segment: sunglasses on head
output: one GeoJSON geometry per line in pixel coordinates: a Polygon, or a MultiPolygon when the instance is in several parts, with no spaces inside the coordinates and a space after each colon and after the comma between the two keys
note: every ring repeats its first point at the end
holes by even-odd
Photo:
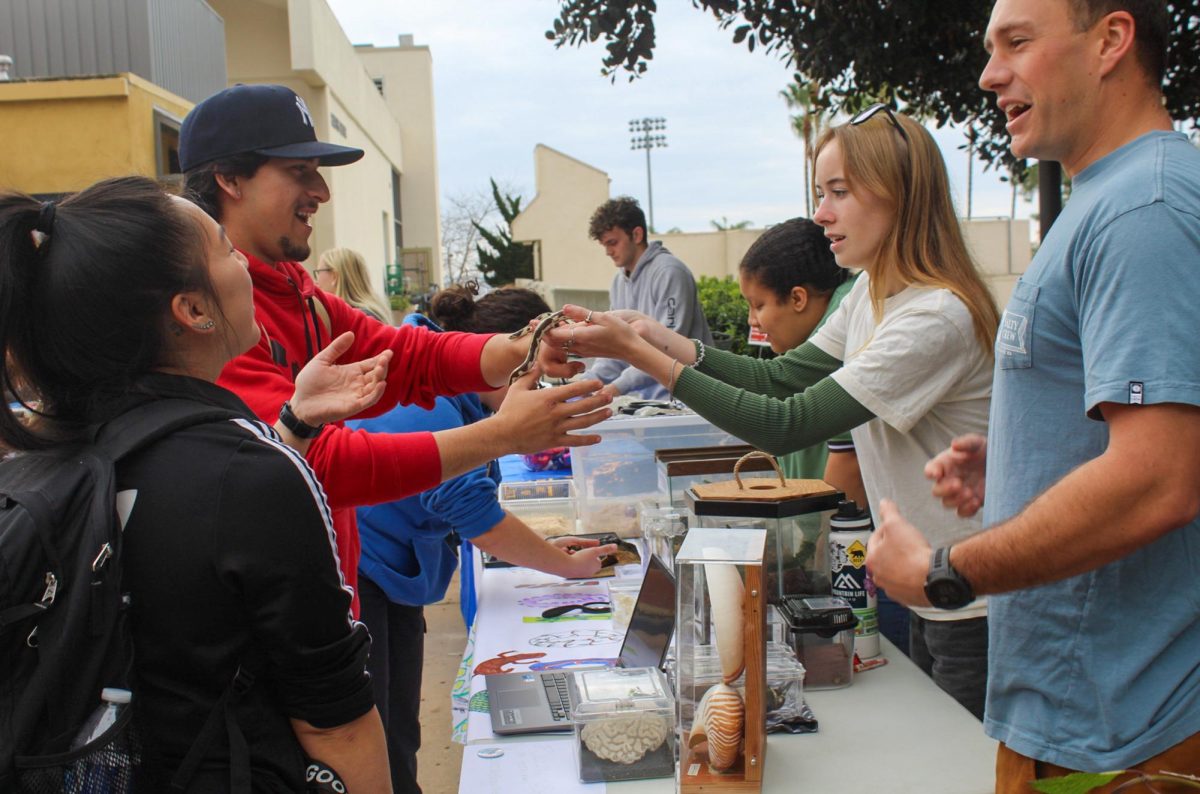
{"type": "Polygon", "coordinates": [[[886,103],[875,103],[853,116],[849,123],[852,125],[857,126],[866,122],[876,115],[881,112],[885,113],[890,122],[899,133],[906,143],[909,143],[909,138],[907,134],[895,113],[886,103]]]}

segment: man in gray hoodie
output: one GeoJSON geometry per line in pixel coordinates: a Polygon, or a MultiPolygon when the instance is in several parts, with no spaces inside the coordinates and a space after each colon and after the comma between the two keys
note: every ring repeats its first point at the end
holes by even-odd
{"type": "MultiPolygon", "coordinates": [[[[632,309],[650,316],[668,328],[706,344],[712,344],[712,336],[700,304],[694,277],[688,267],[666,249],[660,241],[648,242],[645,215],[635,199],[623,196],[607,201],[593,213],[589,226],[589,235],[601,244],[618,269],[610,288],[610,309],[632,309]]],[[[644,399],[669,400],[666,389],[651,376],[616,359],[598,359],[588,372],[588,377],[598,378],[606,384],[603,390],[614,396],[631,393],[644,399]]]]}

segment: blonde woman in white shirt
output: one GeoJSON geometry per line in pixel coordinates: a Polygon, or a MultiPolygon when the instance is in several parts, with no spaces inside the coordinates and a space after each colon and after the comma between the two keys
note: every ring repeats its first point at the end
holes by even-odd
{"type": "MultiPolygon", "coordinates": [[[[986,433],[998,311],[967,250],[952,204],[944,161],[928,130],[881,104],[863,112],[848,124],[828,130],[816,145],[814,190],[820,204],[812,219],[823,227],[839,266],[865,271],[838,309],[809,341],[777,358],[763,361],[710,348],[676,334],[643,316],[624,312],[594,313],[568,306],[568,317],[588,323],[557,328],[541,357],[548,370],[569,371],[565,353],[619,357],[660,380],[676,397],[720,427],[768,451],[782,455],[851,429],[872,511],[877,516],[881,499],[891,499],[926,534],[933,548],[948,546],[982,530],[978,519],[961,518],[932,499],[922,470],[926,462],[962,433],[986,433]]],[[[987,665],[986,604],[968,597],[961,609],[915,609],[910,625],[910,655],[942,688],[982,719],[987,665]]]]}

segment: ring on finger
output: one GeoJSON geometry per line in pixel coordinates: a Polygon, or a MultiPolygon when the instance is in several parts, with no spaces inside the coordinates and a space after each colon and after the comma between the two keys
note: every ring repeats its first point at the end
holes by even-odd
{"type": "Polygon", "coordinates": [[[591,323],[591,319],[593,315],[594,311],[595,310],[589,310],[584,320],[585,323],[591,323]]]}

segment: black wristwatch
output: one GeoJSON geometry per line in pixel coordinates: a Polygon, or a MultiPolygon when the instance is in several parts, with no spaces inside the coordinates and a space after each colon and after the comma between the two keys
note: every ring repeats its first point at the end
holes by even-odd
{"type": "Polygon", "coordinates": [[[321,424],[316,426],[309,425],[297,417],[292,411],[287,401],[281,407],[279,414],[279,420],[290,432],[302,439],[312,439],[318,437],[325,425],[321,424]]]}
{"type": "Polygon", "coordinates": [[[932,553],[929,572],[926,579],[924,591],[931,604],[935,607],[945,609],[957,609],[967,605],[976,598],[969,583],[951,564],[949,558],[950,547],[940,547],[932,553]]]}

